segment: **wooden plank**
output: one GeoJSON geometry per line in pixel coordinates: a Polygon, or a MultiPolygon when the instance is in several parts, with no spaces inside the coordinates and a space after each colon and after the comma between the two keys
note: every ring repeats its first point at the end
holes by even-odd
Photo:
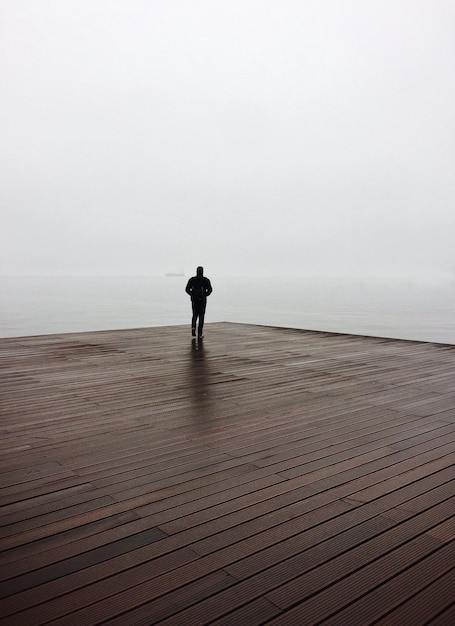
{"type": "Polygon", "coordinates": [[[339,613],[326,623],[338,624],[344,619],[348,612],[359,620],[362,614],[365,616],[365,624],[373,622],[380,611],[387,614],[374,623],[393,625],[403,623],[403,619],[416,626],[432,623],[433,618],[445,611],[445,609],[453,603],[455,584],[455,567],[444,572],[444,563],[443,556],[439,551],[433,555],[433,567],[436,560],[434,572],[436,579],[429,585],[421,589],[422,585],[426,585],[432,564],[429,557],[409,571],[403,573],[366,596],[361,608],[359,601],[348,610],[339,613]],[[371,611],[373,606],[376,611],[371,611]]]}
{"type": "MultiPolygon", "coordinates": [[[[328,604],[316,598],[315,594],[320,589],[322,595],[330,583],[337,580],[346,581],[346,575],[358,569],[353,563],[350,551],[343,553],[341,548],[341,555],[334,560],[330,559],[323,564],[318,566],[321,560],[317,558],[311,561],[307,552],[294,557],[273,570],[269,568],[258,575],[250,578],[215,596],[203,601],[198,605],[187,609],[163,622],[166,626],[184,624],[208,623],[228,612],[227,607],[231,609],[243,606],[258,597],[263,596],[283,611],[292,605],[290,596],[286,598],[281,594],[282,589],[289,590],[291,584],[300,602],[295,608],[290,608],[271,621],[271,624],[288,624],[317,623],[327,610],[329,616],[334,604],[339,603],[339,596],[328,593],[324,596],[328,604]],[[297,577],[299,560],[307,571],[307,575],[297,577]],[[315,618],[303,601],[306,597],[314,609],[315,618]],[[280,587],[280,582],[287,578],[293,581],[280,587]],[[320,576],[315,575],[315,567],[319,570],[320,576]]],[[[377,538],[353,548],[356,553],[363,551],[367,559],[374,559],[374,547],[371,552],[372,543],[382,546],[382,550],[392,549],[393,545],[389,547],[381,532],[377,538]]],[[[439,554],[442,572],[453,566],[455,544],[449,543],[444,548],[444,553],[439,554]]],[[[433,552],[436,541],[428,537],[421,547],[422,551],[433,552]]],[[[434,569],[430,571],[430,576],[439,576],[438,559],[434,557],[431,564],[434,569]]],[[[407,535],[404,529],[400,529],[397,546],[401,544],[407,535]]],[[[411,538],[414,531],[411,520],[407,529],[411,538]]],[[[356,594],[358,589],[347,584],[347,589],[356,594]]],[[[445,507],[442,517],[450,515],[449,507],[445,507]]],[[[414,558],[419,559],[418,551],[414,558]]],[[[396,566],[400,561],[394,560],[396,566]]],[[[359,575],[359,581],[364,579],[359,575]]],[[[363,593],[360,588],[358,594],[363,593]]]]}
{"type": "MultiPolygon", "coordinates": [[[[444,610],[439,614],[433,618],[431,622],[432,626],[450,626],[454,623],[455,619],[455,601],[452,601],[448,609],[444,610]]],[[[413,607],[413,603],[410,605],[413,607]]]]}
{"type": "MultiPolygon", "coordinates": [[[[452,572],[455,555],[455,546],[454,542],[433,551],[418,562],[413,563],[412,559],[416,559],[420,556],[419,545],[423,542],[416,539],[406,546],[407,550],[400,550],[398,554],[392,554],[385,557],[374,569],[376,574],[379,570],[382,576],[396,574],[393,578],[381,586],[376,586],[383,579],[370,579],[364,568],[335,586],[331,586],[308,600],[285,612],[271,622],[272,626],[301,624],[303,619],[309,623],[316,623],[322,619],[328,624],[352,623],[343,621],[351,616],[358,623],[375,623],[378,618],[394,609],[396,605],[413,596],[425,585],[428,578],[439,581],[437,588],[443,604],[439,608],[430,602],[426,612],[427,615],[436,614],[452,600],[453,587],[448,588],[447,584],[453,580],[452,572]],[[372,588],[360,601],[341,610],[352,598],[372,588]],[[414,565],[411,569],[402,569],[410,562],[414,565]],[[353,584],[361,585],[354,591],[353,584]]],[[[390,615],[388,623],[401,623],[398,617],[405,615],[406,623],[414,623],[415,610],[413,601],[407,610],[394,612],[390,615]],[[398,622],[391,616],[395,613],[398,622]]]]}
{"type": "Polygon", "coordinates": [[[117,624],[300,623],[327,620],[350,623],[435,621],[440,623],[454,615],[449,593],[453,580],[453,481],[455,477],[455,346],[224,323],[208,325],[203,345],[192,341],[186,327],[109,331],[0,340],[1,443],[0,453],[0,571],[0,624],[117,624]]]}

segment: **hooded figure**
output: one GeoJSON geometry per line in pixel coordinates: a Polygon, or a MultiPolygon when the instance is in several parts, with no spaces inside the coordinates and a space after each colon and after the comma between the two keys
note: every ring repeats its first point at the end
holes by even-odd
{"type": "Polygon", "coordinates": [[[210,280],[203,275],[203,267],[199,266],[197,268],[196,276],[190,278],[185,289],[186,293],[190,295],[192,304],[192,321],[191,325],[192,329],[192,336],[196,336],[196,323],[197,325],[198,337],[202,339],[203,333],[203,327],[207,298],[212,292],[212,288],[210,280]]]}

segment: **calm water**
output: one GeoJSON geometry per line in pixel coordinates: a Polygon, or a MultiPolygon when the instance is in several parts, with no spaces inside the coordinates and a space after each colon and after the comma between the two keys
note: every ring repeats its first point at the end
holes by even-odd
{"type": "MultiPolygon", "coordinates": [[[[240,322],[438,342],[455,344],[455,281],[448,279],[417,282],[409,280],[292,278],[278,277],[269,278],[223,277],[210,276],[215,291],[209,299],[206,317],[206,322],[223,321],[240,322]]],[[[190,302],[184,291],[188,277],[164,277],[0,277],[0,337],[7,337],[98,330],[186,324],[190,323],[190,302]]]]}

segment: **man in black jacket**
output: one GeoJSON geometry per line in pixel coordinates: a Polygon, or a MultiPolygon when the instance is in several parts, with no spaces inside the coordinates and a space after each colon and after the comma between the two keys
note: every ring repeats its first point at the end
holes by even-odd
{"type": "Polygon", "coordinates": [[[196,336],[196,324],[198,321],[198,337],[203,338],[203,327],[207,298],[212,292],[212,288],[210,280],[203,275],[203,267],[197,267],[197,273],[195,277],[190,278],[185,289],[186,293],[190,295],[192,304],[192,336],[196,336]]]}

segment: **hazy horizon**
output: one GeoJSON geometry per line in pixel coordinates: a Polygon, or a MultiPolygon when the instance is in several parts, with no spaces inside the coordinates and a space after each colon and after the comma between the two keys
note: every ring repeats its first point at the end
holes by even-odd
{"type": "Polygon", "coordinates": [[[236,275],[451,277],[455,275],[454,235],[455,231],[455,4],[448,0],[369,0],[219,0],[167,0],[0,0],[0,114],[2,182],[0,192],[3,219],[0,240],[0,275],[156,275],[183,271],[187,277],[202,263],[208,276],[236,275]]]}
{"type": "MultiPolygon", "coordinates": [[[[283,279],[308,281],[333,283],[333,281],[342,280],[360,284],[371,281],[372,286],[375,282],[386,281],[400,283],[413,283],[418,284],[422,287],[426,284],[446,284],[451,287],[455,284],[455,272],[447,272],[429,271],[424,273],[402,272],[395,271],[389,272],[381,272],[369,270],[365,272],[343,271],[338,273],[334,271],[318,271],[291,273],[293,272],[226,272],[212,271],[211,268],[203,273],[213,280],[233,279],[237,276],[248,280],[261,279],[283,279]]],[[[195,269],[180,273],[173,272],[127,273],[62,273],[52,272],[44,273],[0,274],[0,279],[43,278],[100,278],[104,279],[115,278],[170,278],[189,278],[197,273],[195,269]]]]}

